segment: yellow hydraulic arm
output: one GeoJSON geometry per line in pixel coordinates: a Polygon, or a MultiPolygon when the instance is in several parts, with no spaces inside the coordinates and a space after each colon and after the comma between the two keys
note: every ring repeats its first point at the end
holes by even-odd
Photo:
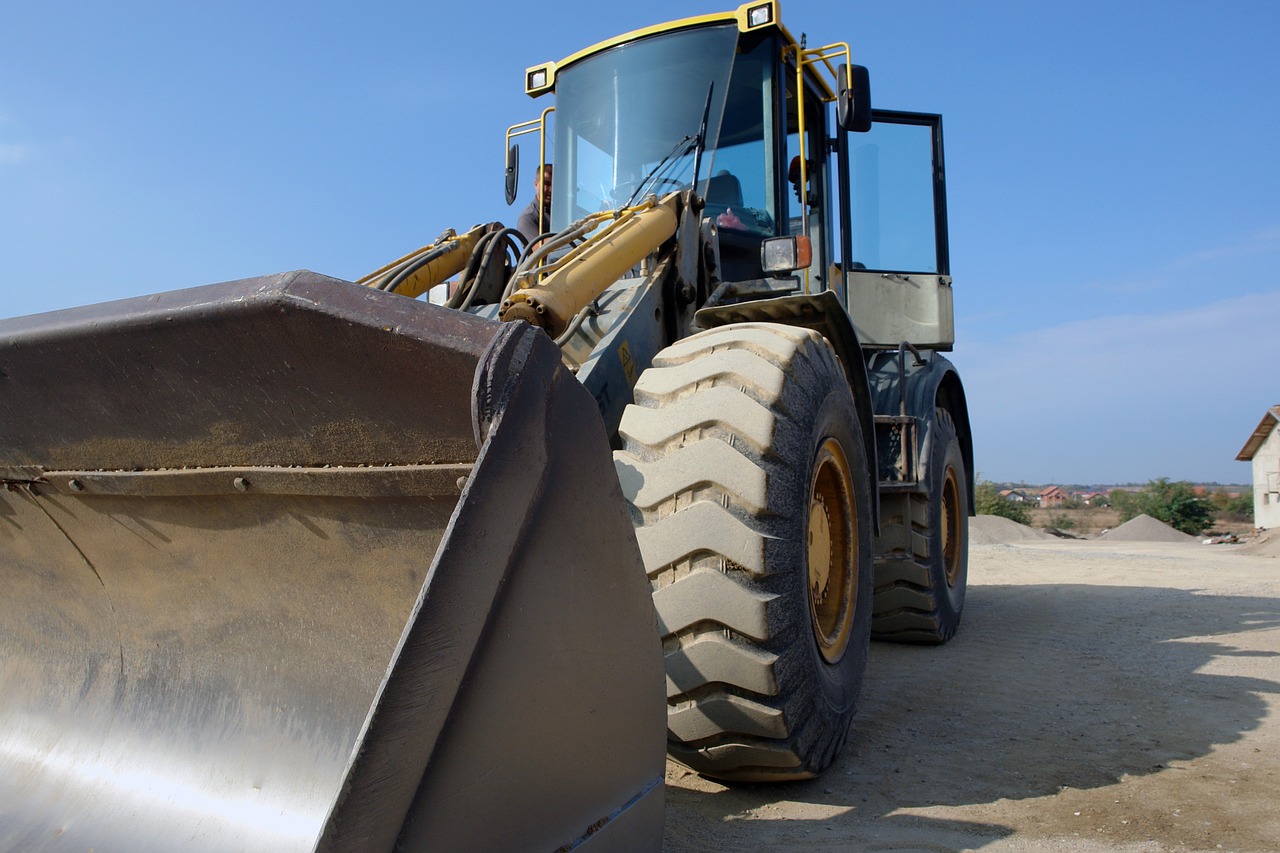
{"type": "Polygon", "coordinates": [[[522,319],[545,330],[553,338],[558,337],[577,314],[612,284],[659,247],[675,233],[678,221],[677,210],[679,195],[674,193],[659,202],[652,198],[634,207],[596,214],[539,248],[530,259],[535,263],[552,251],[608,222],[604,230],[572,249],[561,258],[526,272],[517,272],[514,291],[504,300],[499,314],[502,321],[522,319]],[[539,274],[543,277],[539,283],[524,285],[539,274]]]}
{"type": "MultiPolygon", "coordinates": [[[[543,329],[554,339],[563,334],[577,315],[612,284],[656,250],[677,231],[680,193],[672,193],[659,202],[652,196],[635,206],[592,214],[533,250],[512,276],[498,318],[505,322],[522,319],[543,329]],[[549,258],[570,246],[560,257],[549,258]]],[[[433,242],[359,279],[357,283],[414,298],[463,271],[485,235],[501,228],[496,223],[480,225],[461,235],[450,229],[433,242]]]]}
{"type": "Polygon", "coordinates": [[[462,271],[465,267],[481,237],[492,229],[491,224],[476,225],[460,237],[453,229],[447,230],[435,241],[359,279],[358,283],[414,298],[462,271]]]}

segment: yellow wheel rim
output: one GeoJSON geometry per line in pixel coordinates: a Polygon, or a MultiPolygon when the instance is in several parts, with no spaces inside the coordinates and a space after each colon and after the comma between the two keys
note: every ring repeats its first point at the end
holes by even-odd
{"type": "Polygon", "coordinates": [[[832,665],[842,658],[851,636],[857,601],[858,577],[858,552],[857,520],[850,469],[843,450],[834,438],[826,438],[816,453],[810,492],[808,527],[808,580],[811,620],[816,641],[823,658],[832,665]]]}
{"type": "Polygon", "coordinates": [[[960,567],[960,550],[963,544],[960,532],[961,518],[961,502],[959,498],[959,486],[957,473],[953,467],[946,467],[941,498],[942,524],[942,554],[945,573],[948,586],[953,587],[957,584],[960,567]]]}

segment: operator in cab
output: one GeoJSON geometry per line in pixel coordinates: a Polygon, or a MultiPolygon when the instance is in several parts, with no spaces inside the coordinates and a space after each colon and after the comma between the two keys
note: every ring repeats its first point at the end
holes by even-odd
{"type": "Polygon", "coordinates": [[[550,229],[553,168],[551,164],[543,164],[535,180],[536,192],[535,197],[520,214],[517,221],[517,228],[530,245],[542,234],[550,229]]]}

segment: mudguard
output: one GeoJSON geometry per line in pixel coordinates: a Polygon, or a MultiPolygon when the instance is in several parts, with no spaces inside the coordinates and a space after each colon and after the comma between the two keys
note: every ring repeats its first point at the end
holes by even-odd
{"type": "MultiPolygon", "coordinates": [[[[927,425],[934,422],[936,408],[946,409],[951,415],[960,442],[965,463],[969,506],[973,507],[975,476],[972,437],[966,397],[957,369],[946,357],[935,351],[923,351],[919,359],[908,351],[880,350],[870,353],[867,365],[870,392],[877,414],[898,414],[905,406],[905,413],[918,418],[920,423],[927,425]]],[[[914,479],[923,481],[926,474],[923,468],[927,453],[928,427],[916,433],[917,443],[911,458],[919,460],[914,479]]]]}

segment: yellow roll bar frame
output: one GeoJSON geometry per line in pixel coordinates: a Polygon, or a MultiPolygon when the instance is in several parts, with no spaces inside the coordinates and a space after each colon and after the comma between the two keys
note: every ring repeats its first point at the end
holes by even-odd
{"type": "MultiPolygon", "coordinates": [[[[538,171],[539,176],[547,163],[547,142],[546,137],[547,121],[551,113],[555,111],[554,105],[543,110],[539,118],[525,121],[511,126],[506,131],[504,157],[510,149],[514,138],[536,132],[539,133],[540,149],[538,171]]],[[[540,204],[538,214],[539,218],[538,227],[539,235],[546,230],[542,219],[542,207],[540,204]]]]}
{"type": "MultiPolygon", "coordinates": [[[[797,105],[799,142],[802,233],[808,236],[810,209],[808,190],[808,153],[806,149],[807,131],[803,98],[806,70],[815,68],[810,79],[825,84],[819,65],[828,72],[839,90],[839,68],[832,64],[832,59],[843,56],[845,63],[845,88],[852,88],[852,69],[851,48],[847,42],[838,42],[809,50],[802,45],[791,44],[788,49],[794,53],[796,72],[796,93],[801,102],[797,105]]],[[[823,86],[819,94],[824,103],[834,100],[836,96],[829,87],[823,86]]],[[[804,278],[804,293],[810,293],[807,269],[804,278]]]]}

